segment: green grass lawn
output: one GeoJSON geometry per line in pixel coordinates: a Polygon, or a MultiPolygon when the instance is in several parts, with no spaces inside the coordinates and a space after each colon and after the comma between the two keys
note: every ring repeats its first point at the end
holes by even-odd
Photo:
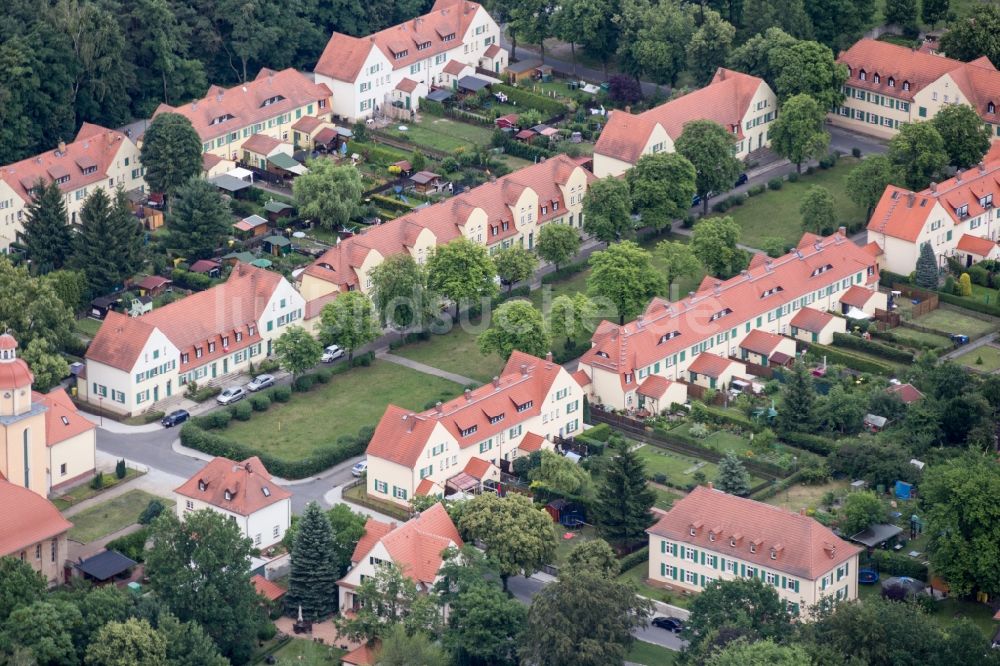
{"type": "MultiPolygon", "coordinates": [[[[640,458],[644,461],[647,473],[651,476],[660,473],[665,474],[670,483],[682,486],[694,482],[693,474],[697,471],[701,471],[705,476],[707,480],[712,481],[716,478],[718,471],[717,465],[702,460],[649,445],[643,445],[636,450],[640,458]]],[[[758,484],[763,480],[751,475],[751,486],[758,484]]]]}
{"type": "MultiPolygon", "coordinates": [[[[718,430],[711,433],[701,441],[708,446],[723,453],[729,451],[742,455],[750,448],[750,444],[748,440],[736,434],[723,430],[718,430]]],[[[685,423],[672,430],[678,434],[691,437],[689,430],[691,425],[690,423],[685,423]]]]}
{"type": "Polygon", "coordinates": [[[389,402],[408,409],[422,410],[428,402],[451,399],[462,392],[462,387],[452,382],[422,373],[385,361],[377,361],[369,367],[359,367],[334,376],[328,384],[319,386],[307,393],[294,393],[289,403],[272,405],[267,412],[254,415],[252,419],[244,422],[232,421],[227,429],[220,432],[224,437],[247,444],[286,459],[299,459],[307,456],[318,447],[333,443],[340,435],[356,433],[363,426],[377,423],[389,402]]]}
{"type": "Polygon", "coordinates": [[[76,330],[86,336],[92,338],[96,335],[102,323],[103,322],[87,317],[76,320],[75,325],[76,330]]]}
{"type": "Polygon", "coordinates": [[[154,499],[159,499],[172,510],[174,502],[153,495],[141,490],[132,490],[73,515],[70,520],[75,526],[68,532],[69,539],[86,544],[92,542],[138,522],[138,518],[149,502],[154,499]]]}
{"type": "Polygon", "coordinates": [[[596,529],[592,526],[587,525],[579,529],[573,530],[568,529],[559,523],[553,522],[553,529],[557,542],[556,556],[554,563],[557,567],[563,564],[567,555],[573,548],[579,544],[591,541],[599,538],[596,529]],[[573,538],[565,538],[567,534],[573,534],[573,538]]]}
{"type": "Polygon", "coordinates": [[[663,588],[654,586],[646,582],[648,571],[648,562],[643,562],[638,565],[620,574],[617,579],[622,582],[631,581],[634,585],[638,594],[649,598],[686,608],[691,598],[675,594],[663,588]]]}
{"type": "MultiPolygon", "coordinates": [[[[833,196],[836,206],[836,219],[839,226],[865,222],[866,210],[851,200],[846,191],[846,177],[859,160],[851,157],[842,157],[834,168],[823,170],[817,169],[812,176],[803,174],[797,183],[785,182],[781,190],[769,191],[749,199],[742,205],[712,216],[729,215],[742,227],[741,242],[751,247],[760,247],[762,240],[768,237],[779,237],[788,244],[796,244],[803,234],[802,220],[799,209],[807,191],[811,186],[818,185],[827,188],[833,196]]],[[[723,197],[712,199],[713,204],[723,197]]]]}
{"type": "Polygon", "coordinates": [[[948,348],[952,346],[951,340],[946,336],[918,331],[900,326],[891,330],[892,335],[896,337],[901,342],[905,344],[911,342],[925,344],[931,344],[942,349],[948,348]]]}
{"type": "Polygon", "coordinates": [[[416,361],[484,383],[488,382],[502,370],[504,362],[499,356],[492,354],[488,356],[481,355],[478,345],[478,335],[486,328],[478,320],[464,326],[459,321],[450,332],[438,335],[432,335],[429,340],[409,344],[391,352],[397,355],[416,361]]]}
{"type": "Polygon", "coordinates": [[[130,480],[140,475],[139,471],[130,467],[126,467],[126,476],[122,479],[118,479],[114,473],[104,473],[103,478],[103,486],[99,489],[95,489],[88,483],[72,488],[51,501],[58,510],[62,511],[83,501],[91,498],[119,484],[130,480]]]}
{"type": "Polygon", "coordinates": [[[955,361],[970,368],[981,372],[988,373],[993,372],[1000,369],[1000,348],[990,345],[986,345],[970,351],[955,358],[955,361]],[[977,362],[982,359],[982,364],[977,362]]]}
{"type": "Polygon", "coordinates": [[[668,510],[672,507],[674,502],[682,497],[683,495],[676,491],[670,490],[658,485],[650,483],[650,485],[656,494],[656,499],[654,506],[659,509],[668,510]]]}
{"type": "Polygon", "coordinates": [[[997,330],[998,323],[985,320],[962,313],[959,309],[942,306],[922,316],[911,321],[921,326],[937,330],[947,335],[955,333],[976,336],[997,330]]]}
{"type": "Polygon", "coordinates": [[[647,666],[671,666],[677,663],[679,653],[675,651],[667,649],[658,645],[639,640],[635,640],[631,649],[626,657],[626,661],[647,666]]]}
{"type": "Polygon", "coordinates": [[[415,144],[450,153],[461,148],[468,149],[476,145],[489,145],[492,139],[492,130],[488,127],[423,113],[420,123],[404,123],[408,131],[400,132],[397,125],[390,126],[386,131],[389,135],[415,144]]]}
{"type": "Polygon", "coordinates": [[[339,664],[346,651],[306,639],[294,638],[273,653],[276,660],[275,664],[289,666],[293,664],[303,666],[315,666],[327,664],[339,664]]]}

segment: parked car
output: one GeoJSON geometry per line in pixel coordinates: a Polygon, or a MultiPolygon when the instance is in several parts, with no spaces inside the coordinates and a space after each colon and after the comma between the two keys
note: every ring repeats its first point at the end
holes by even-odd
{"type": "Polygon", "coordinates": [[[367,468],[367,461],[361,461],[352,466],[351,472],[354,477],[361,477],[366,472],[367,468]]]}
{"type": "Polygon", "coordinates": [[[683,629],[684,623],[681,619],[674,617],[664,617],[657,617],[652,620],[652,625],[664,629],[677,633],[683,629]]]}
{"type": "Polygon", "coordinates": [[[345,354],[344,350],[337,345],[331,345],[326,347],[321,357],[321,361],[324,363],[330,363],[344,356],[345,354]]]}
{"type": "Polygon", "coordinates": [[[245,398],[247,394],[243,387],[229,387],[222,391],[216,398],[217,402],[222,405],[227,405],[236,402],[245,398]]]}
{"type": "Polygon", "coordinates": [[[748,174],[744,172],[739,175],[733,187],[738,187],[748,182],[748,174]]]}
{"type": "Polygon", "coordinates": [[[254,392],[273,386],[275,382],[274,376],[269,374],[263,374],[255,377],[248,383],[246,388],[250,391],[254,392]]]}
{"type": "Polygon", "coordinates": [[[969,338],[967,335],[959,334],[952,334],[950,337],[951,341],[957,346],[961,346],[969,343],[969,338]]]}
{"type": "Polygon", "coordinates": [[[161,420],[161,424],[166,428],[168,428],[182,424],[190,418],[190,415],[188,411],[182,409],[178,409],[164,416],[161,420]]]}
{"type": "Polygon", "coordinates": [[[695,194],[692,199],[691,207],[697,207],[701,202],[701,196],[697,194],[695,194]]]}

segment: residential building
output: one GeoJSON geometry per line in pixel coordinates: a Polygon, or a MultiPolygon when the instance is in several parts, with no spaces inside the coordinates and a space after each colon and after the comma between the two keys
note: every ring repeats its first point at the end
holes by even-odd
{"type": "Polygon", "coordinates": [[[314,82],[307,76],[291,68],[280,71],[262,68],[254,80],[226,89],[216,85],[211,86],[204,98],[176,107],[163,103],[155,111],[154,116],[168,112],[181,114],[188,119],[203,142],[203,152],[234,161],[242,159],[242,144],[253,135],[260,134],[286,142],[292,142],[292,125],[305,116],[329,118],[331,105],[331,91],[326,85],[314,82]]]}
{"type": "Polygon", "coordinates": [[[931,120],[946,104],[966,104],[972,107],[990,128],[993,136],[1000,136],[1000,115],[996,114],[1000,101],[1000,73],[985,56],[968,63],[886,42],[864,38],[839,55],[838,61],[848,66],[848,77],[843,88],[846,100],[830,114],[831,122],[837,126],[883,138],[892,138],[903,123],[931,120]]]}
{"type": "Polygon", "coordinates": [[[829,312],[815,309],[810,307],[802,307],[789,322],[790,328],[789,335],[798,340],[821,344],[830,344],[833,340],[834,333],[846,333],[846,319],[835,316],[829,312]]]}
{"type": "Polygon", "coordinates": [[[17,342],[10,334],[2,334],[0,338],[0,469],[0,477],[46,498],[51,493],[84,481],[94,474],[96,458],[96,427],[79,413],[63,389],[57,388],[44,395],[32,390],[33,376],[26,362],[17,357],[17,342]]]}
{"type": "Polygon", "coordinates": [[[289,528],[291,520],[291,493],[276,484],[258,457],[254,456],[238,463],[223,457],[216,457],[174,491],[177,515],[182,521],[189,512],[209,509],[232,519],[238,524],[242,533],[252,540],[254,548],[265,549],[280,542],[289,528]]]}
{"type": "Polygon", "coordinates": [[[339,607],[342,612],[357,609],[358,603],[355,592],[365,579],[376,574],[379,566],[396,565],[405,576],[413,581],[421,592],[428,592],[438,580],[444,552],[447,548],[460,548],[464,545],[455,525],[441,503],[437,503],[399,527],[396,523],[387,523],[369,517],[365,526],[365,533],[358,542],[351,558],[351,568],[339,582],[339,607]]]}
{"type": "Polygon", "coordinates": [[[32,200],[39,181],[57,183],[64,195],[69,224],[79,223],[79,213],[88,195],[101,188],[111,195],[118,186],[127,191],[145,188],[144,172],[139,159],[139,149],[133,141],[122,133],[89,123],[84,123],[73,142],[68,144],[60,142],[55,149],[18,162],[0,167],[0,252],[5,252],[23,230],[25,209],[32,200]]]}
{"type": "Polygon", "coordinates": [[[333,92],[333,110],[336,115],[350,121],[373,116],[385,106],[396,102],[404,109],[417,111],[420,99],[433,87],[447,85],[445,67],[453,61],[475,68],[486,69],[498,75],[505,69],[508,61],[507,51],[499,46],[500,28],[480,4],[467,0],[437,0],[429,13],[365,37],[354,37],[340,33],[333,34],[315,67],[315,81],[327,84],[333,92]]]}
{"type": "Polygon", "coordinates": [[[46,498],[25,488],[5,480],[4,475],[0,473],[0,506],[5,507],[0,513],[0,557],[9,556],[27,563],[44,577],[50,587],[62,583],[67,555],[67,532],[72,526],[46,498]]]}
{"type": "Polygon", "coordinates": [[[301,292],[308,302],[334,292],[359,290],[366,293],[371,289],[370,271],[387,257],[395,254],[408,253],[419,263],[423,263],[435,247],[460,237],[464,237],[488,248],[491,254],[514,244],[532,250],[543,224],[562,223],[581,228],[583,220],[582,208],[584,195],[594,176],[571,158],[561,155],[524,168],[440,202],[371,228],[365,232],[347,239],[325,253],[305,270],[301,278],[301,292]]]}
{"type": "Polygon", "coordinates": [[[868,241],[877,243],[884,254],[880,262],[883,268],[895,273],[908,274],[915,269],[922,245],[929,244],[933,250],[939,266],[946,266],[948,257],[955,257],[967,266],[986,258],[996,259],[1000,254],[996,243],[1000,238],[1000,226],[994,207],[994,201],[1000,202],[1000,159],[994,159],[965,171],[959,170],[954,177],[940,183],[933,183],[925,190],[914,192],[892,185],[886,188],[868,223],[868,241]]]}
{"type": "Polygon", "coordinates": [[[613,111],[595,146],[593,167],[596,177],[618,176],[634,166],[642,155],[674,151],[674,145],[686,123],[697,120],[712,120],[733,134],[735,156],[740,159],[746,158],[751,152],[770,145],[769,129],[778,112],[777,97],[766,82],[759,78],[720,67],[710,83],[706,86],[639,114],[632,114],[628,111],[613,111]]]}
{"type": "MultiPolygon", "coordinates": [[[[795,336],[799,329],[807,330],[801,312],[842,312],[841,299],[855,286],[871,291],[872,296],[864,304],[866,315],[886,306],[886,295],[878,293],[878,267],[872,253],[848,240],[844,228],[825,238],[806,233],[795,250],[774,260],[762,254],[754,255],[747,270],[726,281],[707,278],[694,294],[674,302],[655,297],[640,317],[624,325],[603,321],[592,336],[592,347],[580,357],[579,370],[586,376],[578,379],[592,403],[619,409],[663,409],[671,403],[686,401],[686,393],[676,389],[669,403],[661,399],[651,406],[646,386],[648,378],[656,376],[682,385],[697,384],[711,388],[722,388],[746,371],[741,361],[757,362],[766,348],[770,359],[783,365],[788,359],[774,354],[795,354],[788,342],[768,347],[760,342],[772,339],[754,331],[781,336],[795,336]],[[708,362],[698,360],[705,353],[712,354],[708,362]]],[[[807,338],[811,342],[829,342],[825,335],[807,338]]],[[[830,319],[840,323],[842,331],[845,319],[831,314],[830,319]]]]}
{"type": "Polygon", "coordinates": [[[820,601],[848,601],[857,599],[858,547],[843,540],[813,518],[764,503],[724,493],[709,486],[700,486],[678,501],[649,530],[649,578],[681,593],[699,592],[713,581],[755,577],[774,589],[793,614],[808,619],[809,608],[820,601]]]}
{"type": "Polygon", "coordinates": [[[86,353],[86,374],[78,384],[79,398],[102,409],[126,415],[144,412],[160,401],[182,393],[187,383],[221,383],[228,377],[247,370],[253,359],[258,361],[271,354],[273,342],[290,324],[303,325],[305,303],[301,295],[280,274],[237,262],[225,283],[186,297],[136,318],[110,311],[86,353]]]}
{"type": "Polygon", "coordinates": [[[541,449],[552,449],[556,438],[571,436],[582,428],[582,391],[574,378],[549,356],[544,360],[515,351],[499,376],[490,383],[473,390],[466,390],[464,395],[419,413],[389,404],[367,448],[367,491],[370,496],[407,506],[414,495],[447,495],[457,492],[474,492],[481,489],[483,480],[499,478],[499,469],[519,456],[541,449]]]}

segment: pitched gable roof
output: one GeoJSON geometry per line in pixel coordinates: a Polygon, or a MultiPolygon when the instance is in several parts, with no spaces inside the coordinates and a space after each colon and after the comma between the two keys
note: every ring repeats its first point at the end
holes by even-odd
{"type": "Polygon", "coordinates": [[[65,519],[51,502],[34,492],[6,481],[0,477],[0,506],[7,508],[0,512],[0,556],[13,555],[34,544],[60,535],[72,527],[72,523],[65,519]]]}
{"type": "Polygon", "coordinates": [[[716,378],[720,377],[734,364],[740,365],[736,361],[707,352],[702,352],[696,357],[688,367],[689,372],[716,378]]]}
{"type": "Polygon", "coordinates": [[[740,348],[745,349],[750,352],[761,355],[768,356],[778,347],[785,338],[783,336],[758,329],[753,329],[746,336],[740,344],[740,348]]]}
{"type": "Polygon", "coordinates": [[[443,505],[439,502],[422,512],[416,517],[400,526],[369,518],[365,528],[365,534],[359,542],[352,556],[352,562],[357,563],[364,559],[376,544],[381,542],[395,563],[405,575],[419,582],[428,584],[434,581],[443,561],[442,552],[450,546],[461,547],[463,543],[454,524],[443,505]]]}
{"type": "Polygon", "coordinates": [[[274,483],[270,475],[258,457],[254,456],[239,463],[224,457],[216,457],[198,472],[174,491],[179,495],[204,502],[211,505],[242,516],[248,516],[270,505],[291,498],[291,493],[274,483]]]}
{"type": "Polygon", "coordinates": [[[799,328],[810,332],[819,333],[833,318],[833,314],[808,307],[803,307],[792,319],[790,322],[791,327],[799,328]]]}
{"type": "Polygon", "coordinates": [[[842,304],[859,308],[863,308],[874,295],[876,291],[860,285],[853,285],[841,295],[839,299],[842,304]]]}
{"type": "Polygon", "coordinates": [[[50,447],[60,443],[85,432],[96,430],[96,425],[79,413],[76,407],[63,388],[59,387],[46,394],[32,393],[32,402],[41,403],[46,407],[45,417],[46,425],[45,431],[46,439],[46,445],[50,447]]]}
{"type": "Polygon", "coordinates": [[[718,552],[730,552],[742,560],[811,580],[815,580],[860,552],[860,548],[843,540],[813,518],[749,499],[742,498],[703,486],[697,486],[692,492],[680,500],[648,530],[650,534],[695,545],[718,552]],[[750,543],[756,544],[755,552],[750,552],[750,543]],[[694,537],[689,533],[693,526],[697,530],[694,537]],[[736,538],[736,546],[729,545],[732,538],[736,538]],[[714,541],[710,540],[709,532],[714,533],[714,541]],[[773,550],[776,558],[770,558],[773,550]]]}

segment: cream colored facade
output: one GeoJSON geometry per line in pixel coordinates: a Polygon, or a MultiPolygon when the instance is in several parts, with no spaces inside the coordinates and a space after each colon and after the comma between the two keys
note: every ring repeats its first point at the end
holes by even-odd
{"type": "Polygon", "coordinates": [[[706,388],[724,390],[728,388],[735,377],[747,377],[746,365],[733,360],[727,366],[718,376],[711,376],[701,373],[696,373],[690,370],[688,372],[691,383],[706,388]]]}
{"type": "Polygon", "coordinates": [[[49,492],[62,490],[85,480],[93,475],[96,467],[96,430],[92,429],[48,447],[49,458],[48,462],[49,492]]]}
{"type": "Polygon", "coordinates": [[[821,330],[817,332],[811,331],[793,326],[790,327],[790,335],[799,340],[826,345],[832,344],[834,333],[846,333],[847,321],[844,317],[833,316],[831,320],[826,323],[821,330]]]}
{"type": "Polygon", "coordinates": [[[329,104],[324,99],[316,102],[311,102],[285,113],[277,114],[271,117],[249,125],[234,127],[224,135],[209,139],[203,139],[203,152],[213,154],[228,160],[239,161],[242,157],[242,143],[254,134],[262,134],[283,141],[292,141],[292,125],[303,116],[310,116],[329,117],[329,104]]]}
{"type": "Polygon", "coordinates": [[[68,557],[68,548],[67,533],[64,532],[56,536],[26,546],[18,551],[7,553],[0,552],[0,556],[9,556],[20,560],[26,563],[35,571],[41,574],[46,580],[49,587],[53,587],[63,582],[64,574],[64,566],[68,557]]]}
{"type": "MultiPolygon", "coordinates": [[[[593,158],[593,168],[595,176],[602,178],[613,176],[620,176],[633,167],[633,163],[595,151],[593,158]]],[[[640,155],[654,154],[660,152],[675,152],[674,141],[663,127],[657,122],[648,136],[641,150],[640,155]]]]}
{"type": "MultiPolygon", "coordinates": [[[[776,352],[781,353],[793,358],[796,356],[796,345],[794,340],[786,337],[782,339],[770,353],[773,354],[776,352]]],[[[763,366],[767,366],[769,357],[759,353],[740,348],[738,351],[742,359],[754,364],[763,366]]]]}
{"type": "Polygon", "coordinates": [[[0,474],[13,484],[26,488],[44,497],[49,494],[48,472],[49,454],[46,445],[45,407],[38,403],[32,403],[30,387],[4,391],[4,398],[0,407],[0,474]]]}
{"type": "Polygon", "coordinates": [[[701,547],[694,547],[651,534],[648,578],[678,591],[698,593],[714,580],[733,580],[739,578],[757,578],[771,586],[793,614],[808,618],[808,608],[823,600],[849,601],[857,598],[858,555],[854,554],[847,560],[834,566],[815,579],[792,575],[775,567],[764,567],[739,557],[737,553],[740,547],[745,548],[749,545],[741,542],[731,547],[728,539],[723,539],[717,549],[712,550],[701,547]]]}

